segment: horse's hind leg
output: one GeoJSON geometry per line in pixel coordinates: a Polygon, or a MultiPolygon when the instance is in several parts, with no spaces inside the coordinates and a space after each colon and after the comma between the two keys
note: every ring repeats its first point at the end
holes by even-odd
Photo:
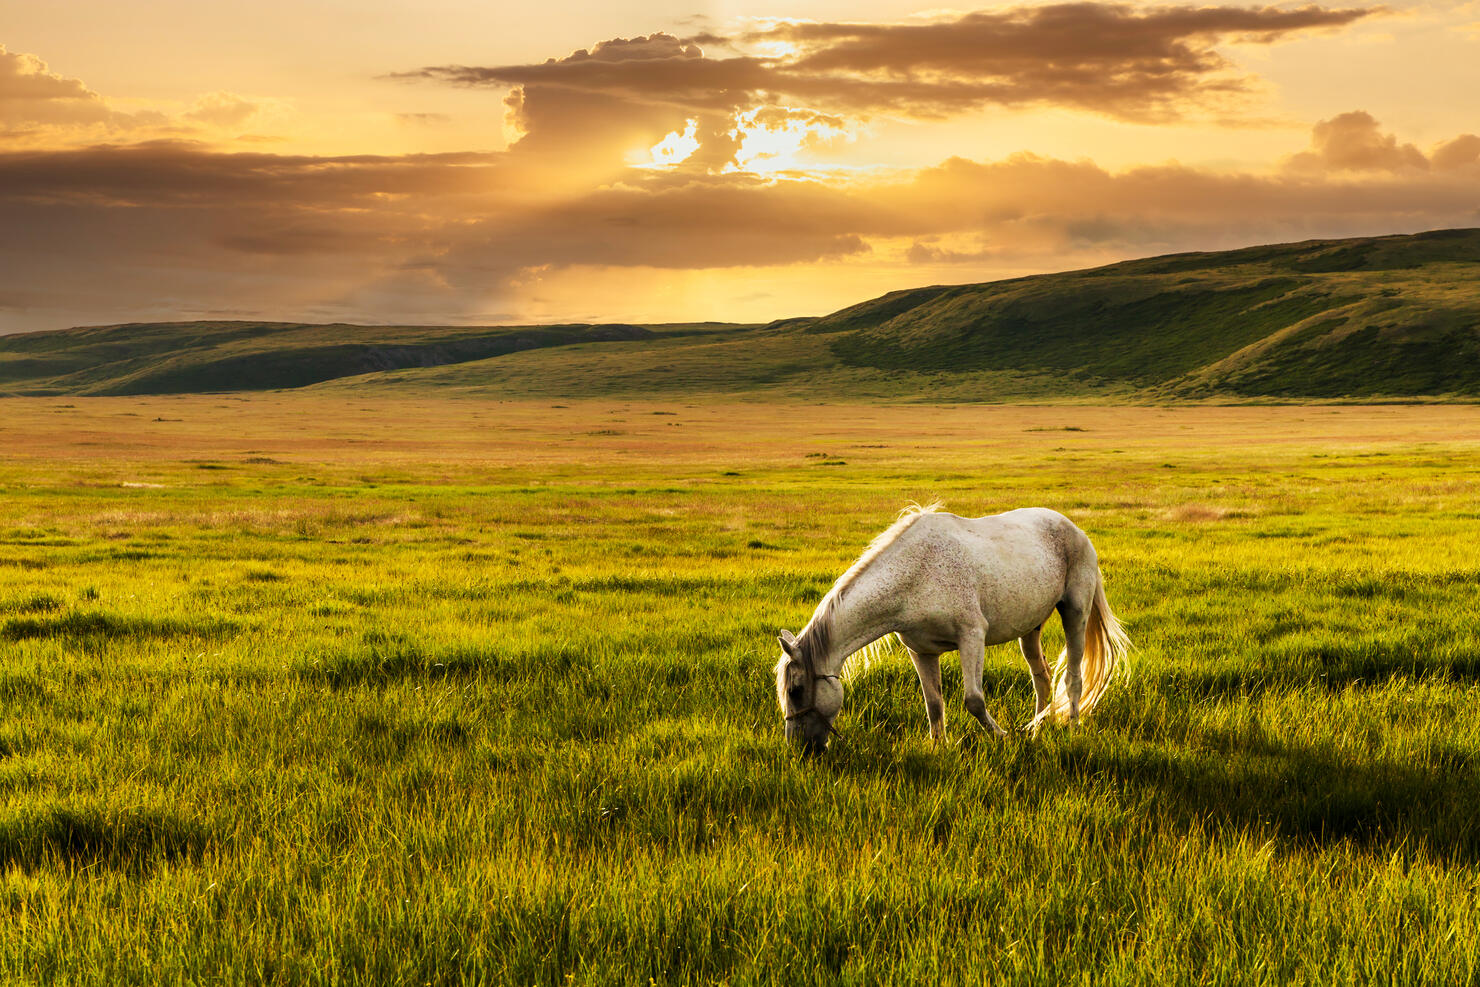
{"type": "Polygon", "coordinates": [[[911,649],[907,649],[918,675],[926,706],[930,727],[930,734],[933,740],[943,740],[945,735],[943,706],[939,654],[922,654],[911,649]]]}
{"type": "Polygon", "coordinates": [[[1068,714],[1071,721],[1077,721],[1083,686],[1081,666],[1084,652],[1088,612],[1091,600],[1087,598],[1081,602],[1067,597],[1058,606],[1066,641],[1064,676],[1064,694],[1068,701],[1068,714]]]}
{"type": "Polygon", "coordinates": [[[1052,683],[1042,649],[1041,638],[1042,626],[1019,639],[1020,649],[1032,675],[1036,701],[1035,717],[1023,728],[1025,732],[1036,733],[1046,716],[1052,702],[1052,683]]]}
{"type": "Polygon", "coordinates": [[[1006,732],[997,724],[987,712],[982,685],[985,645],[985,635],[982,629],[974,629],[962,635],[958,643],[962,664],[965,708],[987,729],[999,737],[1007,736],[1006,732]]]}

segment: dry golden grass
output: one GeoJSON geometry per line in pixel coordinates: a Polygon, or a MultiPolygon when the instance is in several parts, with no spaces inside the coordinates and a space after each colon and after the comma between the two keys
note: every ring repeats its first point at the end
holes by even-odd
{"type": "Polygon", "coordinates": [[[293,394],[248,395],[129,398],[3,399],[0,435],[4,456],[73,464],[140,463],[140,475],[117,478],[122,487],[159,482],[145,472],[157,460],[252,465],[326,464],[371,466],[436,462],[621,468],[622,462],[703,464],[742,460],[751,465],[791,464],[799,452],[821,454],[853,464],[892,463],[912,454],[924,460],[958,449],[972,461],[1055,455],[1180,452],[1217,456],[1232,447],[1243,451],[1320,446],[1345,451],[1397,443],[1460,446],[1480,443],[1480,405],[1169,406],[917,405],[595,401],[569,402],[346,398],[293,394]]]}

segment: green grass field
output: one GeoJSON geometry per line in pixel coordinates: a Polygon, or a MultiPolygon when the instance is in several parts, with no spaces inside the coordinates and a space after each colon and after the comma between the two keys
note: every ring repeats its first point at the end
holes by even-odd
{"type": "MultiPolygon", "coordinates": [[[[8,984],[235,983],[537,984],[606,983],[1460,984],[1480,979],[1480,636],[1480,407],[962,407],[417,400],[354,394],[0,400],[0,980],[8,984]],[[939,498],[964,515],[1034,504],[1062,509],[1097,542],[1112,604],[1139,646],[1135,672],[1085,725],[997,743],[963,715],[958,669],[946,663],[948,745],[932,746],[912,669],[885,662],[851,685],[832,750],[809,763],[784,748],[771,675],[777,628],[799,629],[835,577],[907,501],[939,498]]],[[[1033,690],[1015,648],[988,652],[988,709],[1007,726],[1030,718],[1033,690]]]]}

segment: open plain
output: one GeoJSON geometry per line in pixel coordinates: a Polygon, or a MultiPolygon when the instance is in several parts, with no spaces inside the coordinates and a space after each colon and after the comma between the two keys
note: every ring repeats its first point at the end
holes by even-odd
{"type": "MultiPolygon", "coordinates": [[[[0,403],[0,973],[4,983],[1060,983],[1473,983],[1480,974],[1480,409],[1472,406],[897,406],[688,400],[505,401],[329,391],[199,397],[9,398],[0,403]],[[933,747],[909,663],[884,661],[851,683],[832,749],[810,763],[784,748],[771,675],[778,628],[799,629],[833,579],[906,502],[938,499],[962,515],[1036,504],[1064,511],[1096,541],[1112,604],[1138,646],[1134,669],[1085,725],[997,743],[964,716],[953,655],[945,673],[949,743],[933,747]]],[[[1015,648],[988,651],[988,709],[1007,726],[1030,718],[1033,689],[1015,648]]]]}

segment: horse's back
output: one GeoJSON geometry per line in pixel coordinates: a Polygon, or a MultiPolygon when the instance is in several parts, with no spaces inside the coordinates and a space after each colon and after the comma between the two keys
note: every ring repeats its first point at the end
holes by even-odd
{"type": "Polygon", "coordinates": [[[1042,563],[1072,564],[1087,553],[1093,555],[1093,547],[1085,533],[1064,515],[1049,508],[1030,507],[974,518],[967,518],[949,514],[937,515],[956,538],[973,550],[979,558],[995,558],[1004,563],[1012,562],[1030,568],[1042,563]]]}
{"type": "Polygon", "coordinates": [[[1071,564],[1087,553],[1093,557],[1094,550],[1087,535],[1063,514],[1049,508],[1029,507],[967,520],[980,531],[997,533],[1000,538],[1017,538],[1024,544],[1038,543],[1043,550],[1071,564]]]}
{"type": "Polygon", "coordinates": [[[975,601],[988,625],[989,643],[999,643],[1025,635],[1042,624],[1062,599],[1071,577],[1084,570],[1085,564],[1095,565],[1094,550],[1085,534],[1061,513],[1045,508],[1025,508],[977,518],[967,518],[938,513],[922,533],[953,574],[949,578],[975,601]]]}

